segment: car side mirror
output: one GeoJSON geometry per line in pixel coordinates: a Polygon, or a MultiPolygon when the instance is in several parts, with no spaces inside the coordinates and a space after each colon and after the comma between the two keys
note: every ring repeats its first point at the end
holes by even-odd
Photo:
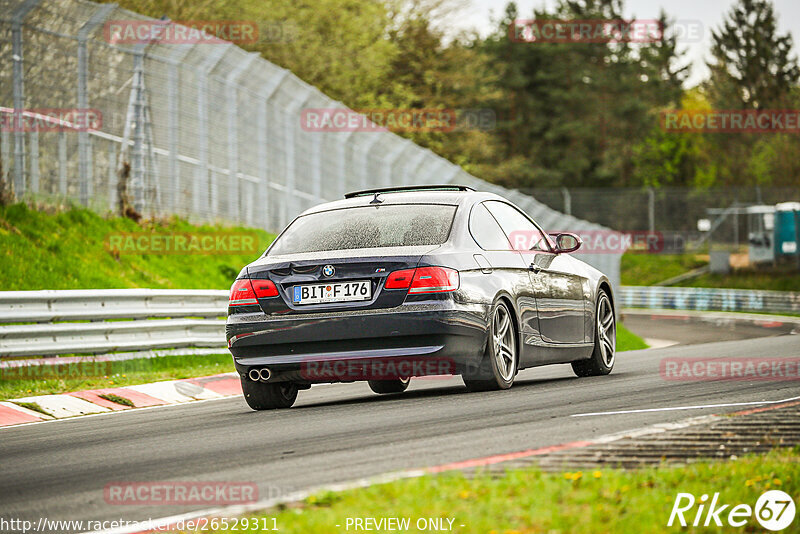
{"type": "Polygon", "coordinates": [[[579,249],[582,245],[582,241],[580,237],[573,233],[561,233],[556,236],[555,240],[557,248],[557,252],[562,253],[570,253],[579,249]]]}

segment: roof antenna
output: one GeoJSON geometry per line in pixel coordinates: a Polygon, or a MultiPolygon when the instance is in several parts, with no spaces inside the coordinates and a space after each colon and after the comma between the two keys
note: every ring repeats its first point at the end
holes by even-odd
{"type": "Polygon", "coordinates": [[[375,192],[374,194],[374,198],[370,201],[370,204],[380,204],[384,201],[383,200],[379,198],[380,193],[379,192],[375,192]]]}

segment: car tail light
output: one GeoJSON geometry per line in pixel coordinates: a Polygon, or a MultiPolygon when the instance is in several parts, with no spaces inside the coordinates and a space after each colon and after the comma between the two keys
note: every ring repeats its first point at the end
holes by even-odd
{"type": "Polygon", "coordinates": [[[391,272],[384,287],[387,289],[408,289],[411,285],[414,275],[415,269],[408,269],[391,272]]]}
{"type": "Polygon", "coordinates": [[[460,278],[457,270],[440,267],[423,267],[416,269],[409,293],[425,293],[448,292],[457,290],[460,283],[460,278]]]}
{"type": "Polygon", "coordinates": [[[252,279],[251,282],[256,298],[270,298],[277,297],[279,294],[276,286],[271,280],[263,279],[252,279]]]}
{"type": "Polygon", "coordinates": [[[385,286],[386,289],[409,289],[409,293],[419,294],[424,293],[447,292],[454,291],[458,289],[460,281],[458,270],[440,267],[421,267],[423,268],[401,270],[393,272],[388,276],[385,286]]]}
{"type": "Polygon", "coordinates": [[[233,284],[231,288],[229,300],[229,306],[257,305],[258,303],[250,279],[237,279],[233,284]]]}

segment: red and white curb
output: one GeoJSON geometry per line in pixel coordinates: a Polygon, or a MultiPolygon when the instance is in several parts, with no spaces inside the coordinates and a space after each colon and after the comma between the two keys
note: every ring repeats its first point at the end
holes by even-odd
{"type": "MultiPolygon", "coordinates": [[[[83,534],[154,534],[174,530],[192,520],[205,519],[207,524],[214,518],[231,518],[265,511],[281,505],[302,501],[312,495],[324,492],[340,492],[429,475],[434,475],[448,471],[484,467],[516,459],[533,457],[559,451],[584,448],[593,445],[610,443],[628,438],[634,438],[709,423],[719,419],[720,415],[710,414],[668,423],[660,423],[585,440],[565,443],[534,449],[489,456],[422,468],[387,473],[373,477],[359,479],[341,483],[314,487],[287,495],[263,500],[253,503],[224,506],[138,522],[115,528],[105,530],[88,532],[83,534]]],[[[726,414],[730,417],[772,410],[800,404],[796,397],[787,399],[746,404],[767,405],[762,407],[726,414]]]]}
{"type": "Polygon", "coordinates": [[[177,404],[201,400],[208,400],[238,395],[242,394],[239,376],[235,373],[225,373],[205,377],[166,381],[137,385],[81,391],[62,394],[24,397],[0,402],[0,427],[80,416],[147,407],[177,404]],[[125,405],[110,399],[124,399],[125,405]]]}

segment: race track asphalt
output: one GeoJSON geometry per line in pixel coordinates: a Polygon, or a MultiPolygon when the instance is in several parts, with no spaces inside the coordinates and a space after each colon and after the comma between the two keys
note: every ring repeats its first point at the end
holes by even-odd
{"type": "Polygon", "coordinates": [[[576,378],[567,364],[521,371],[511,391],[467,393],[457,378],[414,379],[405,395],[386,397],[374,395],[364,383],[320,386],[301,392],[294,409],[253,413],[240,397],[0,429],[0,517],[26,519],[146,519],[168,516],[209,506],[121,505],[105,502],[103,488],[110,482],[197,481],[256,482],[262,499],[314,486],[357,479],[391,471],[416,468],[580,440],[694,416],[737,411],[740,406],[573,417],[582,413],[780,400],[800,396],[800,381],[665,381],[658,368],[662,358],[705,357],[797,357],[800,353],[800,335],[763,337],[620,353],[614,372],[606,377],[576,378]]]}

